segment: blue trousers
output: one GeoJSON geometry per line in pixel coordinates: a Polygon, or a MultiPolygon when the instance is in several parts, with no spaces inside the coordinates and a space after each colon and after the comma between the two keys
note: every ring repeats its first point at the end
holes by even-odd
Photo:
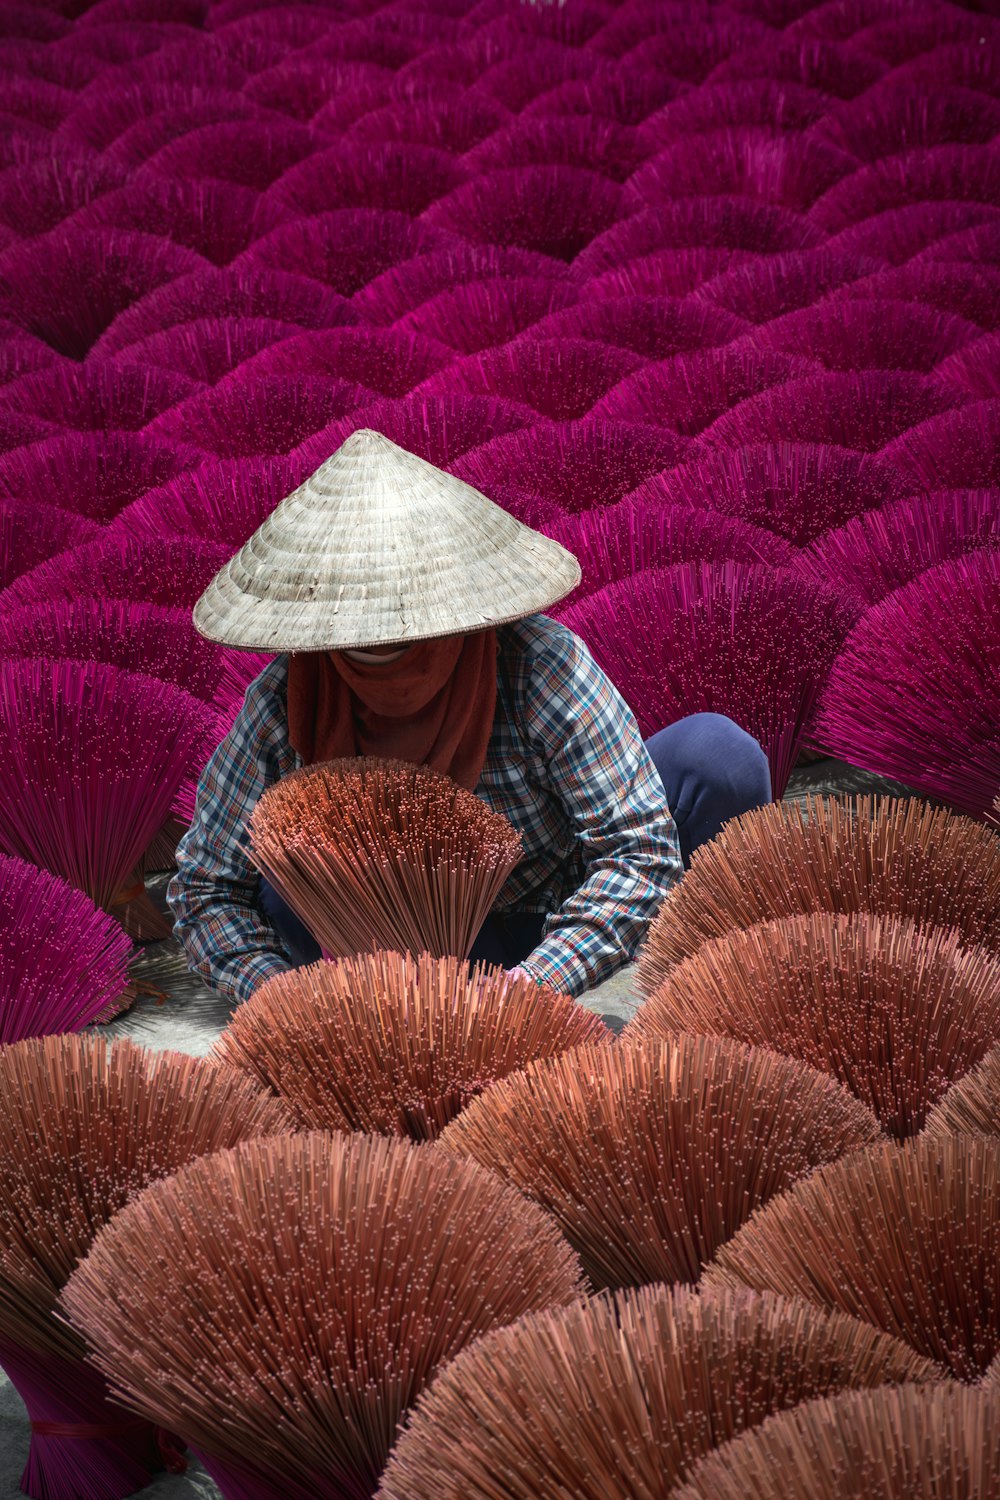
{"type": "MultiPolygon", "coordinates": [[[[772,792],[768,762],[758,742],[728,718],[712,713],[697,713],[674,723],[652,736],[645,744],[659,774],[678,833],[684,866],[688,867],[693,850],[715,837],[727,820],[772,801],[772,792]]],[[[538,943],[546,914],[510,911],[491,913],[476,940],[469,959],[512,968],[522,962],[538,943]]],[[[262,908],[277,931],[295,967],[316,961],[321,955],[319,946],[298,917],[263,878],[259,898],[262,908]]]]}

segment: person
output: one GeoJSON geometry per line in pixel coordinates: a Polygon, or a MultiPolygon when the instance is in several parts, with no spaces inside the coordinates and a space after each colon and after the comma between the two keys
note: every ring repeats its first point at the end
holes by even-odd
{"type": "Polygon", "coordinates": [[[756,740],[721,715],[699,714],[665,728],[644,745],[633,714],[577,635],[542,612],[574,589],[581,575],[577,559],[555,542],[527,528],[475,490],[372,431],[359,431],[278,507],[213,581],[195,608],[195,625],[204,636],[232,647],[280,653],[248,687],[243,707],[200,779],[193,822],[180,844],[167,898],[190,965],[212,987],[241,1002],[271,975],[321,957],[317,943],[249,860],[246,826],[250,811],[265,788],[300,765],[353,755],[387,756],[436,767],[507,816],[522,837],[523,854],[470,953],[577,997],[632,960],[657,909],[697,847],[734,815],[771,800],[767,762],[756,740]]]}

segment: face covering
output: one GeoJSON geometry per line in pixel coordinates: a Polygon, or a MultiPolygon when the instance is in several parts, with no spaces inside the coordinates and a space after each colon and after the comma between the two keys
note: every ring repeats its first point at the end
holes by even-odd
{"type": "Polygon", "coordinates": [[[490,630],[468,635],[442,637],[415,643],[397,658],[351,659],[346,652],[293,653],[288,660],[288,719],[290,742],[305,764],[361,755],[398,759],[440,770],[471,791],[480,780],[493,723],[497,687],[496,632],[490,630]]]}

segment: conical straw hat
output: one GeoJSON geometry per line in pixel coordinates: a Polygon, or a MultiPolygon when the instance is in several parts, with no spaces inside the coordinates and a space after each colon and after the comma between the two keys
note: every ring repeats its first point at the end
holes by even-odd
{"type": "Polygon", "coordinates": [[[320,468],[281,503],[211,583],[194,608],[195,628],[208,639],[233,647],[274,652],[332,650],[393,644],[490,628],[543,610],[571,592],[581,577],[578,561],[562,546],[523,525],[475,489],[369,429],[354,432],[320,468]]]}

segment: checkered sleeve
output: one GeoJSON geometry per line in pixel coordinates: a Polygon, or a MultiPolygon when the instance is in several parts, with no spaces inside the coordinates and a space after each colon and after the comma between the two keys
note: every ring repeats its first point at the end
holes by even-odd
{"type": "Polygon", "coordinates": [[[643,743],[633,714],[577,636],[565,629],[552,634],[533,662],[524,705],[524,729],[547,766],[551,785],[561,800],[582,847],[586,868],[582,884],[546,922],[541,942],[522,964],[532,977],[574,996],[606,979],[633,958],[660,903],[683,872],[676,827],[667,807],[659,775],[643,743]]]}
{"type": "Polygon", "coordinates": [[[166,894],[175,918],[174,932],[186,951],[190,967],[212,987],[238,1001],[245,1000],[266,977],[290,968],[289,956],[258,904],[259,875],[249,860],[246,823],[253,806],[266,787],[293,768],[295,759],[287,740],[283,662],[279,658],[249,686],[243,706],[228,735],[214,753],[199,781],[194,819],[177,850],[178,868],[166,894]]]}

